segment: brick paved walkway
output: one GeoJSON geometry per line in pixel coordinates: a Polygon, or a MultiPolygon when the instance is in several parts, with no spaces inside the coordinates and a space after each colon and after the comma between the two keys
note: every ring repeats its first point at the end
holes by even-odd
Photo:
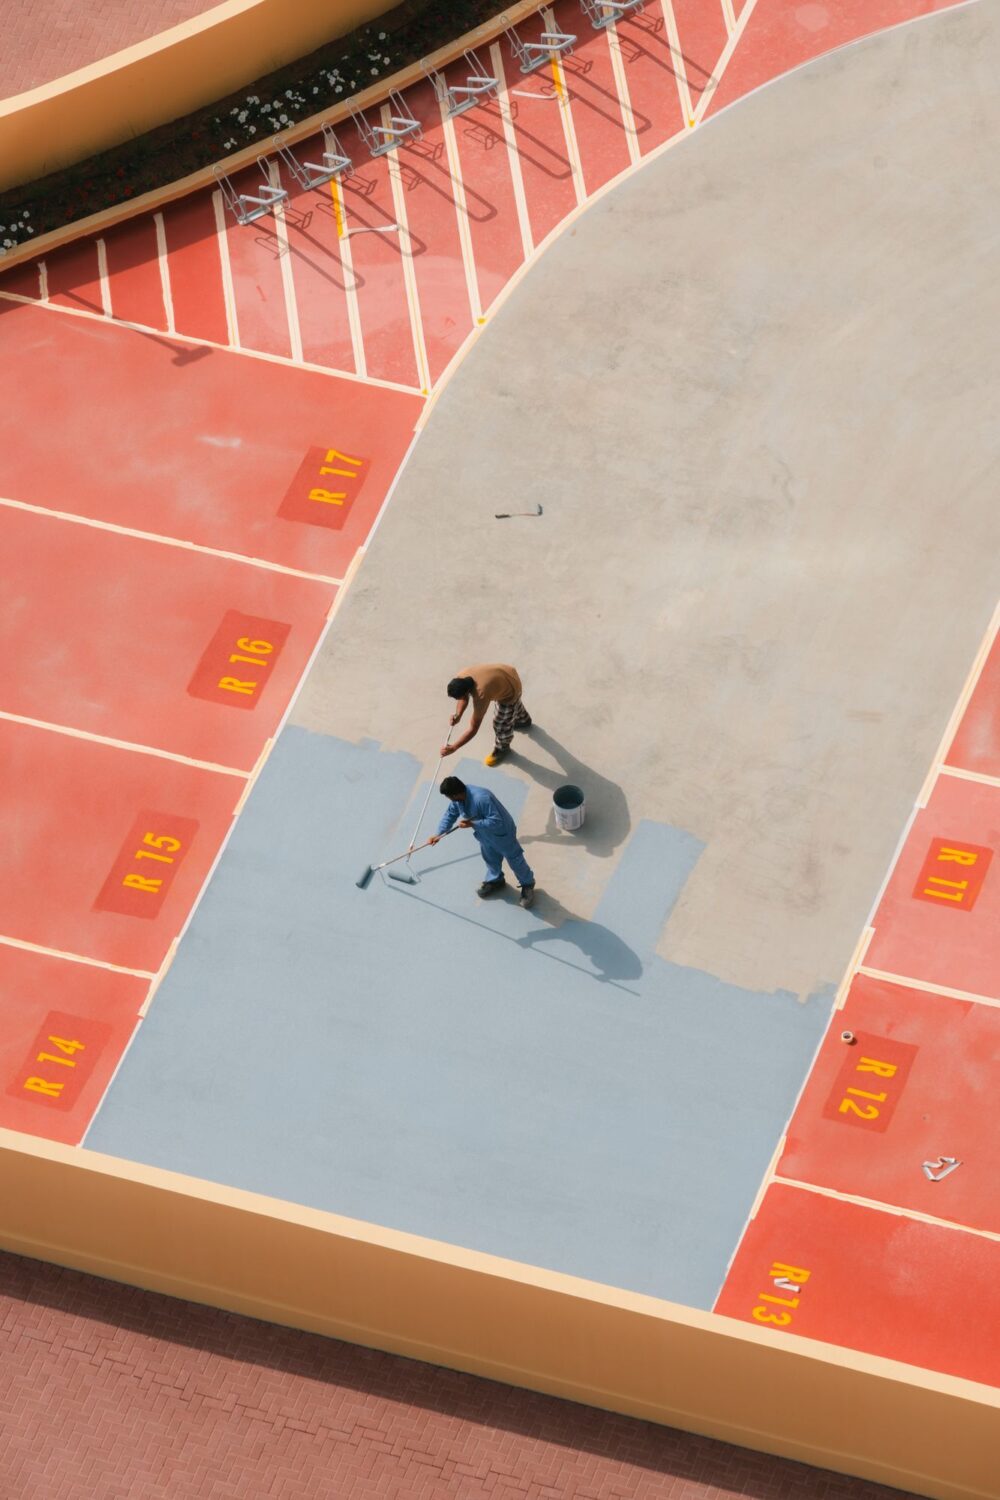
{"type": "Polygon", "coordinates": [[[0,100],[63,76],[212,8],[218,0],[3,0],[0,10],[3,26],[3,46],[0,50],[0,100]]]}
{"type": "Polygon", "coordinates": [[[459,1500],[724,1500],[906,1500],[902,1493],[477,1379],[156,1296],[0,1253],[0,1494],[7,1500],[337,1500],[455,1497],[459,1500]]]}

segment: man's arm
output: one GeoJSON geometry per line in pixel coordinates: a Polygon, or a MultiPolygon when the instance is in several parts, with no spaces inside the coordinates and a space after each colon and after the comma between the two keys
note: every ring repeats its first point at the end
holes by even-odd
{"type": "Polygon", "coordinates": [[[428,842],[434,844],[443,836],[451,831],[463,810],[458,802],[452,801],[448,805],[440,821],[435,835],[430,838],[428,842]]]}
{"type": "Polygon", "coordinates": [[[458,705],[450,720],[451,725],[454,726],[460,722],[468,707],[470,697],[466,696],[456,701],[458,705]]]}
{"type": "Polygon", "coordinates": [[[482,723],[485,712],[485,705],[483,709],[474,708],[472,720],[470,726],[460,738],[441,747],[441,753],[442,757],[453,753],[468,743],[477,733],[482,723]]]}

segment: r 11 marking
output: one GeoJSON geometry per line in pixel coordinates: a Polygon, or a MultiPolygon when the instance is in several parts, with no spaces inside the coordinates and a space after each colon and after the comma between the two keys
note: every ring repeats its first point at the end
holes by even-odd
{"type": "Polygon", "coordinates": [[[335,448],[314,447],[309,449],[282,501],[277,514],[284,518],[339,530],[343,529],[367,476],[370,461],[364,457],[356,457],[335,448]]]}
{"type": "Polygon", "coordinates": [[[109,874],[94,904],[96,910],[152,919],[159,915],[163,902],[199,826],[198,821],[150,810],[141,812],[129,831],[109,874]]]}
{"type": "Polygon", "coordinates": [[[41,1103],[65,1112],[73,1107],[112,1034],[111,1027],[102,1022],[58,1012],[50,1012],[39,1030],[23,1064],[6,1090],[7,1096],[41,1103]]]}
{"type": "Polygon", "coordinates": [[[936,903],[945,909],[972,910],[982,888],[994,851],[986,846],[974,846],[940,838],[932,840],[912,894],[914,898],[936,903]]]}
{"type": "Polygon", "coordinates": [[[188,694],[208,701],[251,710],[258,705],[292,627],[286,623],[250,616],[231,610],[226,613],[220,626],[201,659],[188,687],[188,694]]]}

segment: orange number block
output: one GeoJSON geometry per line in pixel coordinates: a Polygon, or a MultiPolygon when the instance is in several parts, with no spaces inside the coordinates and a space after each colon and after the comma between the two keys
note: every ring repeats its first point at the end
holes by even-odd
{"type": "Polygon", "coordinates": [[[758,1304],[751,1311],[751,1318],[759,1323],[776,1327],[786,1328],[791,1325],[794,1313],[800,1304],[802,1291],[812,1274],[809,1270],[774,1260],[767,1274],[771,1290],[757,1293],[758,1304]]]}
{"type": "Polygon", "coordinates": [[[158,916],[164,900],[199,826],[198,821],[152,811],[142,811],[137,817],[94,904],[95,910],[151,919],[158,916]]]}
{"type": "Polygon", "coordinates": [[[226,613],[219,628],[201,659],[187,690],[190,695],[209,701],[252,710],[259,702],[292,627],[284,623],[246,615],[232,610],[226,613]]]}
{"type": "Polygon", "coordinates": [[[104,1023],[59,1012],[50,1012],[39,1030],[23,1064],[6,1090],[8,1096],[35,1101],[61,1111],[72,1109],[112,1034],[112,1028],[104,1023]]]}
{"type": "Polygon", "coordinates": [[[284,518],[321,526],[338,531],[343,528],[367,476],[369,459],[350,455],[333,448],[314,447],[309,449],[284,497],[277,514],[284,518]]]}
{"type": "Polygon", "coordinates": [[[900,1098],[918,1049],[914,1045],[890,1039],[859,1035],[855,1043],[847,1049],[847,1056],[824,1106],[823,1117],[881,1132],[887,1129],[900,1098]]]}
{"type": "Polygon", "coordinates": [[[933,840],[923,864],[913,892],[913,898],[932,902],[942,907],[968,911],[973,908],[980,892],[993,855],[992,848],[959,843],[939,838],[933,840]]]}

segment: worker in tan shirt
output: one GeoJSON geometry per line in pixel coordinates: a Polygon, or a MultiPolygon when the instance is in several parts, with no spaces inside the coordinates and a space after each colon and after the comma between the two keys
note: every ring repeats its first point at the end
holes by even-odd
{"type": "Polygon", "coordinates": [[[454,726],[459,723],[472,701],[472,723],[460,738],[441,747],[442,756],[450,755],[465,745],[477,734],[490,702],[494,705],[493,724],[495,743],[493,751],[485,759],[486,765],[495,765],[510,752],[513,730],[529,730],[533,722],[522,702],[522,684],[516,669],[511,665],[495,663],[470,666],[448,682],[447,695],[458,703],[450,722],[454,726]]]}

